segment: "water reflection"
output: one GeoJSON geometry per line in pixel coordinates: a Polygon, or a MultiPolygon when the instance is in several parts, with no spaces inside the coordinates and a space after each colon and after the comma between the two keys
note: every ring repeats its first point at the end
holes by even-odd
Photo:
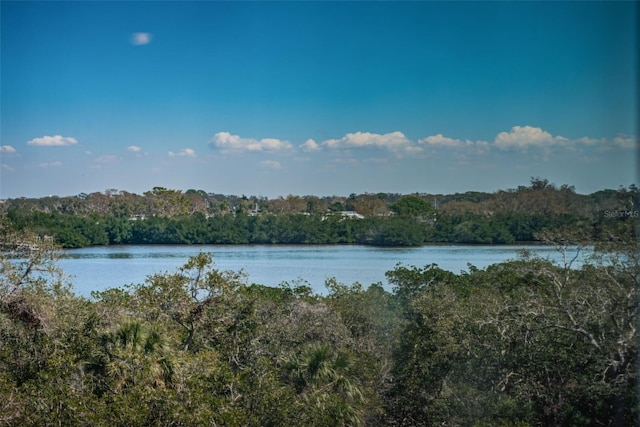
{"type": "Polygon", "coordinates": [[[110,259],[129,259],[134,258],[133,254],[129,253],[109,253],[111,254],[106,254],[106,257],[110,259]]]}

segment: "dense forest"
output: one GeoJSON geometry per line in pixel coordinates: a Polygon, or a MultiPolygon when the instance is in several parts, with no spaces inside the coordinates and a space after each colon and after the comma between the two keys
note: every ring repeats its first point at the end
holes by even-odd
{"type": "Polygon", "coordinates": [[[493,244],[534,241],[540,231],[574,229],[598,238],[608,229],[638,216],[638,189],[635,185],[615,190],[603,190],[587,195],[577,194],[572,186],[557,186],[544,179],[532,178],[530,185],[491,193],[471,192],[450,195],[434,194],[352,194],[347,197],[288,196],[275,199],[252,196],[226,196],[198,190],[179,191],[158,187],[141,195],[116,190],[66,197],[24,198],[3,200],[0,204],[0,215],[6,218],[14,230],[31,230],[42,236],[52,236],[63,247],[81,247],[93,245],[122,244],[359,244],[386,246],[414,246],[437,242],[493,244]]]}
{"type": "MultiPolygon", "coordinates": [[[[616,221],[597,241],[570,228],[561,234],[547,230],[535,237],[565,253],[588,246],[588,256],[578,267],[570,255],[559,266],[522,252],[522,258],[455,275],[436,266],[399,266],[386,274],[393,291],[387,291],[379,284],[343,284],[329,278],[326,296],[315,295],[304,282],[268,287],[250,283],[238,272],[217,270],[210,254],[200,253],[174,272],[151,275],[145,282],[93,293],[91,299],[77,296],[55,262],[60,252],[53,239],[42,239],[38,232],[16,229],[16,216],[0,223],[0,425],[17,426],[449,426],[635,426],[638,420],[637,360],[640,254],[632,220],[616,221]]],[[[401,213],[404,198],[397,199],[395,209],[401,213]]],[[[69,214],[35,211],[34,215],[69,214]]],[[[457,201],[480,207],[483,202],[457,201]]]]}

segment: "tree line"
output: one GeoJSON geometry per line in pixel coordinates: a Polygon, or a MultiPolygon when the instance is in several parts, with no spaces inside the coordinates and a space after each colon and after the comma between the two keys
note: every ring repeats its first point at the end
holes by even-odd
{"type": "Polygon", "coordinates": [[[583,235],[544,233],[537,237],[567,255],[560,265],[522,253],[519,259],[457,274],[429,265],[420,267],[399,265],[386,274],[392,290],[388,291],[380,284],[344,284],[329,278],[326,296],[314,294],[304,281],[267,287],[248,282],[241,272],[216,270],[212,254],[199,253],[175,271],[151,275],[145,282],[93,293],[91,298],[77,297],[57,265],[58,247],[31,232],[14,230],[3,220],[0,231],[0,425],[190,426],[197,425],[253,426],[434,426],[438,425],[513,426],[634,426],[638,420],[637,369],[637,327],[640,254],[632,223],[626,222],[601,241],[585,240],[583,235]],[[574,249],[591,248],[588,258],[578,259],[574,249]]]}
{"type": "Polygon", "coordinates": [[[0,204],[0,211],[15,230],[32,229],[42,236],[52,236],[64,247],[116,244],[363,244],[386,246],[414,246],[437,242],[494,244],[535,241],[538,233],[545,229],[560,230],[569,228],[586,232],[596,238],[638,216],[638,189],[634,185],[616,190],[604,190],[588,195],[577,195],[573,188],[565,185],[559,187],[537,178],[527,187],[491,193],[468,192],[463,194],[445,195],[352,194],[348,197],[291,196],[270,200],[265,198],[224,196],[193,190],[184,192],[157,187],[141,196],[113,190],[68,198],[16,199],[7,200],[0,204]]]}
{"type": "Polygon", "coordinates": [[[546,217],[541,215],[503,214],[488,218],[472,214],[456,215],[437,215],[425,220],[410,216],[374,217],[359,219],[347,218],[340,215],[312,215],[290,214],[251,216],[243,214],[206,217],[200,213],[179,217],[152,217],[141,220],[93,215],[83,217],[58,213],[30,212],[11,210],[6,216],[15,230],[32,229],[43,235],[53,236],[64,247],[69,248],[96,245],[125,244],[361,244],[385,246],[415,246],[433,242],[474,243],[509,243],[535,240],[534,234],[545,228],[575,227],[579,222],[569,215],[546,217]]]}

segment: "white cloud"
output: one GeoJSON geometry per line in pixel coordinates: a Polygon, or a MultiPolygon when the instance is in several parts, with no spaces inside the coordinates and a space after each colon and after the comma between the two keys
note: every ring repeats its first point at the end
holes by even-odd
{"type": "Polygon", "coordinates": [[[152,35],[150,33],[142,32],[136,32],[138,33],[133,33],[131,37],[131,44],[138,46],[141,45],[145,45],[150,43],[152,39],[152,35]]]}
{"type": "Polygon", "coordinates": [[[128,147],[127,146],[127,150],[131,152],[136,152],[136,153],[141,151],[141,147],[135,146],[133,145],[128,147]]]}
{"type": "Polygon", "coordinates": [[[411,154],[419,152],[423,150],[401,132],[398,131],[385,134],[379,134],[361,131],[353,133],[349,133],[339,139],[327,139],[320,144],[332,149],[371,148],[369,147],[386,149],[399,156],[403,154],[411,154]]]}
{"type": "MultiPolygon", "coordinates": [[[[619,134],[616,138],[602,138],[598,139],[587,137],[571,139],[558,135],[553,135],[539,127],[526,126],[514,126],[508,131],[498,133],[492,142],[482,140],[460,139],[449,137],[440,133],[412,141],[399,131],[383,134],[360,131],[346,134],[340,138],[327,139],[321,142],[310,139],[295,147],[287,141],[273,138],[256,139],[243,137],[225,132],[216,133],[208,144],[222,153],[264,152],[271,153],[297,150],[309,153],[324,150],[340,150],[347,157],[353,156],[356,150],[367,149],[381,149],[393,153],[399,158],[410,156],[418,156],[443,150],[452,150],[455,155],[463,159],[467,156],[483,156],[496,149],[505,151],[510,150],[524,151],[538,149],[543,150],[548,157],[552,150],[571,151],[582,151],[591,147],[597,149],[632,148],[638,146],[637,138],[619,134]]],[[[179,153],[170,152],[170,156],[195,156],[195,153],[190,154],[186,151],[179,153]]]]}
{"type": "Polygon", "coordinates": [[[194,150],[190,148],[184,148],[186,149],[180,151],[176,153],[169,151],[168,154],[170,157],[196,157],[196,154],[194,150]]]}
{"type": "Polygon", "coordinates": [[[447,137],[440,133],[435,135],[429,136],[418,140],[419,145],[430,148],[430,153],[435,153],[439,150],[453,150],[457,156],[461,159],[464,159],[459,161],[468,161],[467,155],[472,155],[476,156],[485,154],[489,151],[490,147],[488,142],[480,140],[476,141],[472,141],[468,139],[464,140],[447,137]]]}
{"type": "Polygon", "coordinates": [[[40,167],[59,167],[63,165],[63,163],[59,161],[55,161],[51,162],[43,163],[39,164],[40,167]]]}
{"type": "Polygon", "coordinates": [[[320,146],[312,139],[308,139],[305,143],[300,146],[303,150],[303,151],[308,152],[317,151],[321,150],[320,146]]]}
{"type": "Polygon", "coordinates": [[[60,135],[53,136],[44,136],[40,138],[35,138],[27,142],[27,145],[42,146],[63,146],[74,145],[78,143],[76,139],[72,137],[64,137],[60,135]]]}
{"type": "Polygon", "coordinates": [[[485,152],[489,150],[490,148],[490,143],[486,141],[480,140],[478,141],[476,141],[475,144],[476,147],[479,152],[485,152]]]}
{"type": "Polygon", "coordinates": [[[270,168],[277,169],[281,169],[282,166],[281,166],[280,162],[273,160],[266,160],[261,162],[262,165],[270,168]]]}
{"type": "Polygon", "coordinates": [[[616,149],[632,149],[638,146],[638,139],[632,136],[620,134],[612,138],[599,138],[599,139],[584,137],[571,141],[576,144],[580,144],[585,146],[598,148],[602,150],[616,149]]]}
{"type": "Polygon", "coordinates": [[[15,170],[16,169],[6,164],[1,164],[2,171],[3,170],[7,172],[14,172],[15,170]]]}
{"type": "Polygon", "coordinates": [[[559,135],[554,136],[538,127],[526,126],[515,126],[508,132],[502,132],[497,135],[494,141],[493,145],[501,149],[505,150],[513,148],[526,149],[532,147],[545,148],[556,147],[574,151],[580,147],[591,147],[603,149],[612,148],[634,148],[637,144],[636,138],[626,135],[619,135],[611,139],[605,138],[599,138],[583,137],[574,139],[570,139],[559,135]]]}
{"type": "Polygon", "coordinates": [[[567,138],[559,136],[554,137],[554,136],[538,127],[526,126],[515,126],[508,132],[502,132],[497,135],[494,141],[494,145],[499,148],[504,150],[512,148],[543,147],[553,145],[559,142],[564,142],[568,141],[567,138]]]}
{"type": "Polygon", "coordinates": [[[464,141],[443,136],[442,134],[436,134],[438,135],[431,136],[418,140],[419,143],[428,145],[433,146],[446,147],[455,148],[467,146],[470,147],[474,145],[473,141],[468,140],[464,141]]]}
{"type": "Polygon", "coordinates": [[[596,139],[587,137],[583,137],[575,140],[576,143],[585,145],[589,146],[593,146],[601,144],[605,142],[603,139],[596,139]]]}
{"type": "Polygon", "coordinates": [[[286,151],[293,148],[292,144],[287,141],[271,138],[264,138],[259,140],[252,138],[243,138],[237,135],[233,135],[227,132],[220,132],[215,134],[209,144],[213,147],[219,149],[224,153],[240,153],[249,151],[252,152],[269,152],[286,151]]]}
{"type": "Polygon", "coordinates": [[[633,148],[637,146],[638,145],[638,141],[634,138],[629,136],[623,135],[619,135],[612,139],[613,146],[614,145],[621,148],[633,148]]]}
{"type": "Polygon", "coordinates": [[[404,152],[408,154],[416,154],[420,153],[424,151],[423,147],[412,145],[404,148],[404,152]]]}
{"type": "Polygon", "coordinates": [[[13,153],[17,152],[15,151],[17,150],[13,147],[8,145],[2,145],[4,146],[0,146],[0,152],[13,153]]]}
{"type": "Polygon", "coordinates": [[[323,144],[331,148],[349,148],[372,147],[377,147],[386,148],[393,151],[401,150],[413,144],[402,132],[397,131],[392,133],[382,134],[378,134],[366,132],[361,132],[349,133],[339,139],[330,139],[323,142],[323,144]]]}

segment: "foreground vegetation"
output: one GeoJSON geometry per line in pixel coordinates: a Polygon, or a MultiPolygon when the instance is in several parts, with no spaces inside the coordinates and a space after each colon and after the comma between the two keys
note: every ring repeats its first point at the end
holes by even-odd
{"type": "Polygon", "coordinates": [[[200,253],[175,272],[152,275],[145,283],[93,293],[91,300],[76,296],[55,264],[57,250],[52,243],[2,222],[0,229],[2,256],[0,260],[0,425],[191,426],[201,425],[248,426],[418,426],[457,425],[496,426],[601,425],[632,426],[638,421],[637,372],[637,335],[639,252],[630,220],[608,230],[606,238],[594,243],[572,234],[538,236],[563,252],[570,243],[595,245],[594,255],[578,269],[570,256],[561,266],[523,254],[520,259],[457,275],[431,265],[420,267],[400,265],[386,275],[394,290],[388,293],[381,285],[342,284],[328,279],[326,296],[314,295],[304,283],[284,284],[278,289],[247,283],[241,273],[217,270],[210,254],[200,253]]]}
{"type": "Polygon", "coordinates": [[[64,247],[116,244],[359,244],[386,246],[414,246],[437,242],[495,244],[533,241],[543,229],[558,230],[570,228],[587,232],[594,238],[603,238],[603,228],[638,217],[637,203],[639,192],[636,186],[614,190],[604,190],[588,195],[578,195],[570,185],[557,187],[545,180],[532,179],[530,186],[491,193],[470,192],[451,195],[425,194],[400,195],[396,194],[366,194],[337,197],[292,196],[269,200],[265,198],[224,196],[193,190],[184,192],[157,187],[141,196],[113,189],[103,193],[82,194],[74,197],[51,197],[39,199],[13,199],[0,202],[0,216],[6,217],[14,231],[30,229],[42,236],[51,236],[64,247]]]}

